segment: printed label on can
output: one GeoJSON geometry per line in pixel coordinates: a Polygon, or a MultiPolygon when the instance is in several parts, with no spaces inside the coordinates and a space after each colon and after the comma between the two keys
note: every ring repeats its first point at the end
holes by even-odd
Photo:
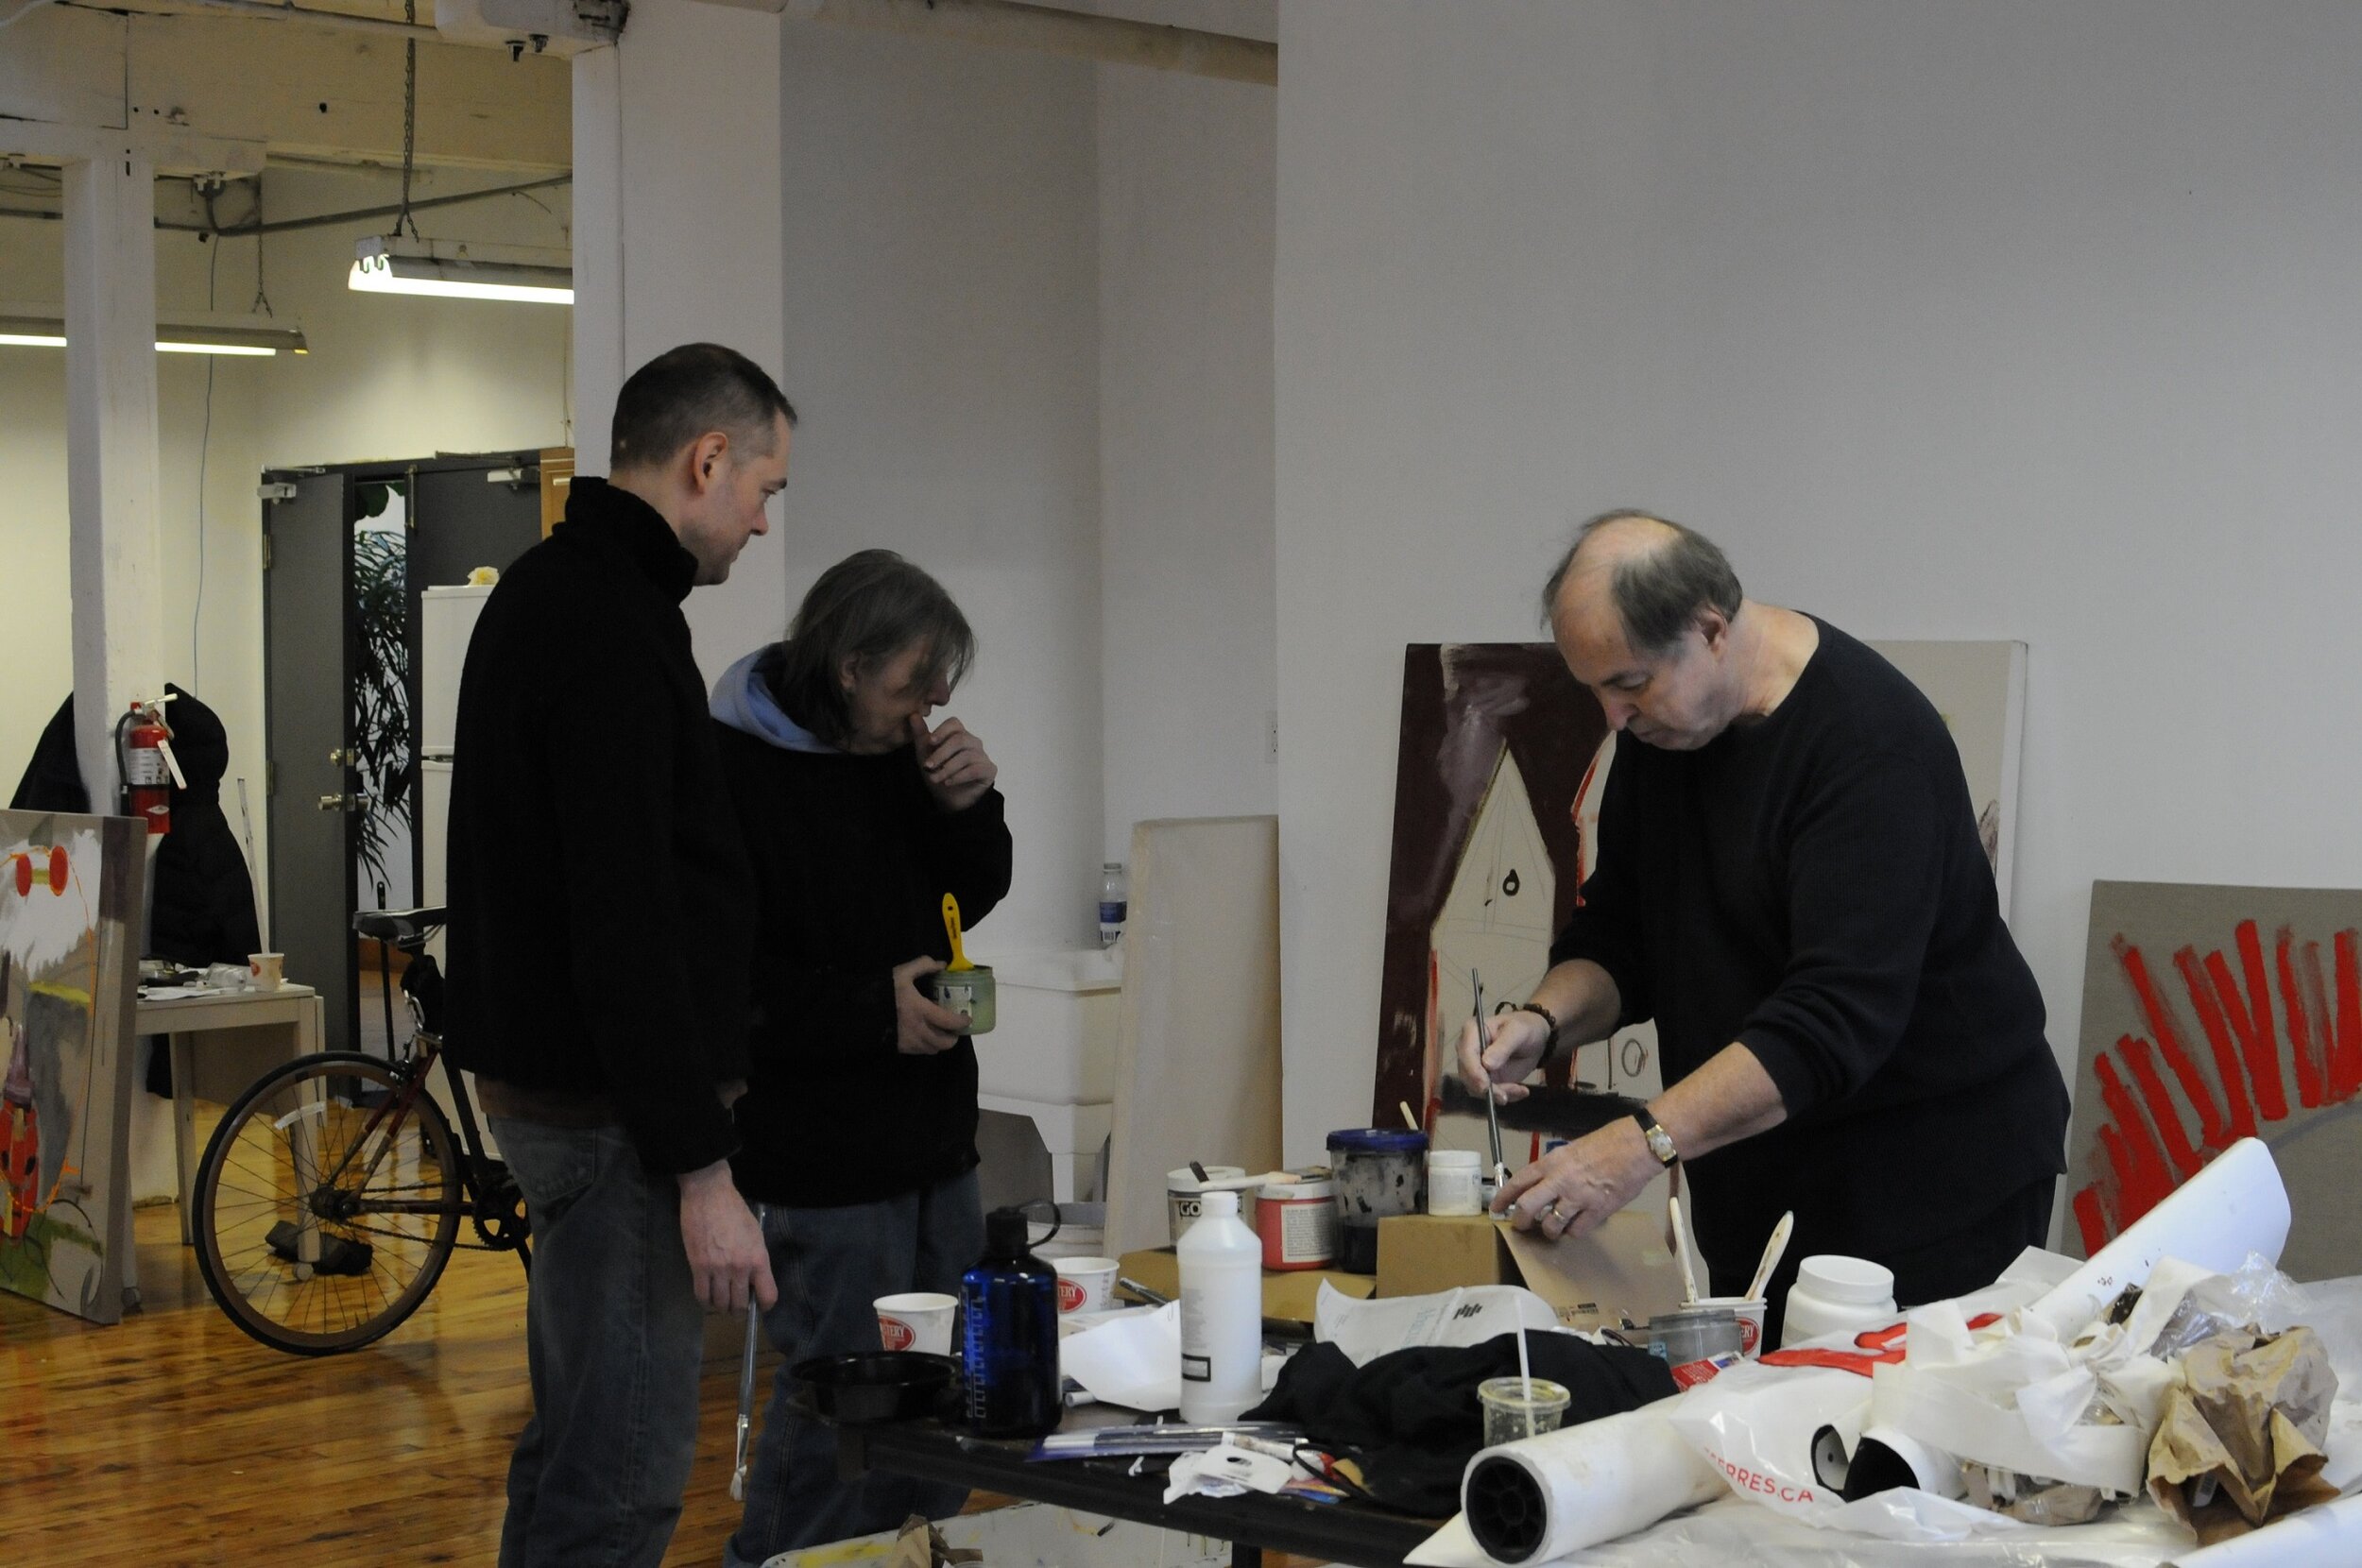
{"type": "Polygon", "coordinates": [[[1279,1202],[1274,1205],[1278,1211],[1278,1255],[1282,1262],[1295,1264],[1326,1261],[1334,1255],[1336,1213],[1332,1202],[1324,1198],[1318,1201],[1279,1202]]]}

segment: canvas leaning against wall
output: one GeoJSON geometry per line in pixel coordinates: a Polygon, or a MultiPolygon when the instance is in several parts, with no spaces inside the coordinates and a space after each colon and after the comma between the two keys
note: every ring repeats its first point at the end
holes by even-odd
{"type": "MultiPolygon", "coordinates": [[[[1446,1112],[1451,1047],[1474,1004],[1471,971],[1482,979],[1488,1014],[1516,1006],[1543,977],[1554,934],[1566,924],[1597,845],[1598,802],[1619,744],[1596,699],[1572,677],[1552,643],[1414,644],[1406,647],[1373,1122],[1394,1127],[1407,1104],[1443,1148],[1484,1148],[1482,1113],[1446,1112]]],[[[2012,641],[1889,641],[1872,644],[1928,696],[1954,737],[2006,916],[2014,835],[2028,647],[2012,641]]],[[[1550,1071],[1550,1082],[1647,1099],[1660,1090],[1653,1028],[1643,1022],[1550,1071]]],[[[1518,1133],[1503,1150],[1514,1167],[1537,1154],[1549,1139],[1518,1133]]]]}
{"type": "Polygon", "coordinates": [[[2301,1281],[2362,1273],[2362,1197],[2354,1179],[2362,1152],[2362,892],[2101,881],[2093,887],[2080,1037],[2069,1141],[2067,1247],[2084,1256],[2114,1236],[2239,1137],[2260,1136],[2270,1150],[2289,1192],[2295,1221],[2280,1266],[2301,1281]]]}
{"type": "Polygon", "coordinates": [[[145,860],[140,825],[130,819],[0,810],[0,1287],[93,1321],[113,1323],[120,1316],[128,1230],[128,1149],[136,933],[145,860]]]}

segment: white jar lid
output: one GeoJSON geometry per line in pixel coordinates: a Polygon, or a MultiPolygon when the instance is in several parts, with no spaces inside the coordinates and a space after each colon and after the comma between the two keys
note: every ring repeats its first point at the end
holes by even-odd
{"type": "Polygon", "coordinates": [[[1799,1265],[1797,1287],[1831,1302],[1865,1305],[1881,1304],[1892,1297],[1893,1271],[1870,1260],[1837,1254],[1820,1254],[1805,1258],[1799,1265]]]}
{"type": "Polygon", "coordinates": [[[1268,1183],[1260,1188],[1259,1199],[1265,1202],[1332,1202],[1334,1197],[1334,1182],[1327,1180],[1282,1182],[1268,1183]]]}
{"type": "Polygon", "coordinates": [[[1429,1166],[1450,1168],[1479,1169],[1480,1158],[1477,1150],[1435,1150],[1429,1152],[1428,1159],[1429,1166]]]}

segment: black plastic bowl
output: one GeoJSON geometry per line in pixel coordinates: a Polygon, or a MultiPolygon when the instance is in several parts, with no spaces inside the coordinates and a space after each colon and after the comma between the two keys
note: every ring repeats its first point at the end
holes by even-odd
{"type": "Polygon", "coordinates": [[[816,1358],[797,1364],[792,1374],[808,1389],[815,1414],[840,1423],[866,1423],[921,1418],[935,1415],[959,1369],[951,1356],[914,1352],[877,1352],[816,1358]]]}

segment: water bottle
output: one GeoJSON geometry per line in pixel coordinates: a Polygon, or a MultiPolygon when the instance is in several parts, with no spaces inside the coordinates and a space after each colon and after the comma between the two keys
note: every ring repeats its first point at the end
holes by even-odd
{"type": "Polygon", "coordinates": [[[1055,1269],[1029,1253],[1027,1219],[1020,1208],[999,1208],[985,1217],[986,1248],[982,1259],[962,1277],[960,1295],[964,1310],[967,1425],[981,1435],[998,1437],[1038,1436],[1055,1430],[1063,1416],[1058,1342],[1055,1269]]]}
{"type": "Polygon", "coordinates": [[[1237,1192],[1216,1190],[1202,1194],[1200,1217],[1176,1245],[1180,1279],[1181,1409],[1183,1422],[1192,1424],[1224,1424],[1261,1402],[1262,1248],[1258,1237],[1239,1219],[1237,1192]]]}
{"type": "Polygon", "coordinates": [[[1128,913],[1128,885],[1125,866],[1121,862],[1104,862],[1098,904],[1099,933],[1103,948],[1112,947],[1120,938],[1128,913]]]}

